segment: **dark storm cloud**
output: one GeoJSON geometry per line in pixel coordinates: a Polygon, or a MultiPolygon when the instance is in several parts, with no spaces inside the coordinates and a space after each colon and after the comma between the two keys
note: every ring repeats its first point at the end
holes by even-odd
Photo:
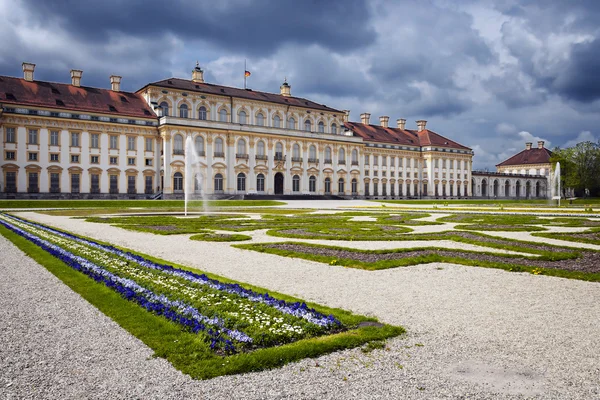
{"type": "Polygon", "coordinates": [[[375,34],[365,22],[369,19],[369,10],[366,0],[302,0],[256,0],[252,1],[230,0],[213,1],[201,0],[166,1],[162,0],[131,0],[127,1],[109,0],[92,2],[75,0],[29,0],[31,11],[36,13],[40,23],[56,18],[60,19],[64,27],[75,36],[96,43],[105,42],[111,35],[120,33],[151,39],[169,32],[183,39],[197,39],[212,43],[226,51],[235,51],[256,55],[270,55],[281,45],[287,43],[307,44],[318,43],[322,46],[338,50],[348,50],[370,44],[375,38],[375,34]]]}
{"type": "Polygon", "coordinates": [[[514,18],[502,26],[503,41],[512,56],[518,60],[520,70],[531,78],[534,89],[525,86],[514,87],[509,74],[505,74],[502,79],[508,83],[504,92],[500,85],[491,85],[490,89],[510,107],[517,107],[529,104],[536,104],[545,100],[539,93],[544,92],[557,95],[566,100],[584,103],[592,103],[600,99],[600,79],[598,73],[600,69],[600,34],[598,30],[598,21],[600,21],[600,0],[580,0],[565,2],[550,2],[543,0],[526,0],[518,3],[508,2],[498,6],[500,11],[514,18]],[[579,42],[575,41],[560,51],[552,51],[553,47],[561,45],[560,38],[569,35],[580,36],[579,42]],[[564,52],[569,53],[565,58],[564,52]]]}
{"type": "Polygon", "coordinates": [[[571,56],[568,62],[558,76],[550,83],[550,87],[556,92],[570,99],[582,102],[593,102],[600,99],[600,39],[597,39],[592,42],[588,43],[575,44],[571,51],[571,56]]]}

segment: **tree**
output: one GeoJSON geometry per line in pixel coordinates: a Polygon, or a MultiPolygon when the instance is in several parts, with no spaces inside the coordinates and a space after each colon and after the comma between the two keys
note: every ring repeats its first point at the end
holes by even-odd
{"type": "Polygon", "coordinates": [[[555,148],[550,159],[553,169],[555,169],[556,162],[560,162],[561,168],[561,188],[573,188],[578,195],[583,195],[586,189],[595,194],[600,190],[600,144],[589,142],[580,142],[576,146],[564,149],[555,148]]]}

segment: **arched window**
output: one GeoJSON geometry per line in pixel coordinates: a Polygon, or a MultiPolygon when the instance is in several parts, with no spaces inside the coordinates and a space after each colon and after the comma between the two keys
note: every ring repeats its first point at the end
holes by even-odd
{"type": "Polygon", "coordinates": [[[331,180],[328,176],[327,179],[326,177],[324,183],[325,189],[324,187],[326,195],[331,193],[331,180]]]}
{"type": "Polygon", "coordinates": [[[352,159],[352,165],[358,165],[358,153],[356,149],[354,149],[353,148],[351,157],[352,159]]]}
{"type": "Polygon", "coordinates": [[[357,194],[358,192],[358,182],[356,178],[354,178],[353,180],[352,178],[351,184],[352,194],[357,194]]]}
{"type": "Polygon", "coordinates": [[[304,126],[304,130],[310,132],[312,130],[311,121],[307,119],[306,121],[305,119],[304,126]]]}
{"type": "Polygon", "coordinates": [[[182,191],[183,189],[183,176],[180,172],[176,172],[173,177],[173,189],[176,191],[182,191]]]}
{"type": "Polygon", "coordinates": [[[246,153],[246,141],[243,139],[239,139],[237,143],[237,154],[240,155],[245,155],[246,153]]]}
{"type": "Polygon", "coordinates": [[[167,102],[161,102],[160,105],[160,107],[162,111],[162,116],[168,116],[169,114],[169,106],[167,102]]]}
{"type": "Polygon", "coordinates": [[[292,179],[292,191],[295,192],[299,192],[300,190],[300,178],[298,175],[294,175],[292,179]]]}
{"type": "Polygon", "coordinates": [[[283,158],[283,146],[281,142],[277,142],[276,144],[275,159],[278,160],[282,160],[283,158]]]}
{"type": "Polygon", "coordinates": [[[222,174],[219,173],[214,176],[214,191],[217,192],[222,192],[223,190],[223,178],[222,174]]]}
{"type": "Polygon", "coordinates": [[[311,175],[309,178],[309,192],[313,193],[316,192],[316,177],[311,175]]]}
{"type": "Polygon", "coordinates": [[[262,173],[257,175],[257,191],[260,192],[264,192],[265,188],[264,187],[265,182],[265,178],[263,174],[262,173]]]}
{"type": "Polygon", "coordinates": [[[245,111],[240,111],[238,115],[238,122],[241,124],[246,124],[247,115],[245,111]]]}
{"type": "Polygon", "coordinates": [[[237,190],[240,191],[245,191],[246,189],[246,177],[244,173],[239,173],[237,176],[237,190]]]}
{"type": "Polygon", "coordinates": [[[340,164],[344,164],[346,163],[345,150],[344,148],[340,148],[338,154],[338,163],[340,164]]]}
{"type": "Polygon", "coordinates": [[[292,157],[297,160],[300,159],[300,147],[296,142],[293,146],[293,153],[292,157]]]}
{"type": "Polygon", "coordinates": [[[337,126],[334,122],[331,126],[331,133],[333,134],[337,134],[337,126]]]}
{"type": "Polygon", "coordinates": [[[260,156],[264,156],[265,154],[265,145],[264,141],[260,140],[257,143],[257,155],[260,156]]]}
{"type": "Polygon", "coordinates": [[[224,157],[223,146],[223,142],[222,138],[216,138],[215,141],[214,152],[214,156],[217,157],[224,157]]]}
{"type": "Polygon", "coordinates": [[[287,128],[290,129],[295,129],[295,119],[292,117],[291,116],[288,120],[288,124],[287,128]]]}
{"type": "Polygon", "coordinates": [[[309,148],[309,160],[313,162],[316,162],[317,156],[316,151],[316,147],[313,145],[312,144],[309,148]]]}
{"type": "Polygon", "coordinates": [[[273,126],[277,128],[280,128],[281,126],[281,119],[278,114],[273,117],[273,126]]]}
{"type": "Polygon", "coordinates": [[[324,124],[321,120],[318,124],[318,132],[320,133],[324,133],[324,124]]]}
{"type": "Polygon", "coordinates": [[[225,109],[221,109],[219,113],[219,121],[222,122],[227,122],[228,116],[227,110],[225,109]]]}
{"type": "Polygon", "coordinates": [[[207,120],[207,111],[206,107],[202,106],[200,106],[198,112],[198,118],[201,120],[207,120]]]}
{"type": "Polygon", "coordinates": [[[343,194],[345,190],[345,183],[343,178],[340,178],[338,181],[338,193],[343,194]]]}
{"type": "Polygon", "coordinates": [[[203,156],[204,154],[204,138],[200,135],[198,135],[195,139],[195,148],[198,155],[203,156]]]}
{"type": "Polygon", "coordinates": [[[331,147],[327,146],[325,149],[325,163],[331,163],[332,157],[331,147]]]}
{"type": "Polygon", "coordinates": [[[264,126],[264,115],[262,113],[258,113],[256,117],[256,124],[260,126],[264,126]]]}
{"type": "Polygon", "coordinates": [[[173,144],[173,153],[176,154],[184,154],[183,149],[183,136],[179,134],[174,135],[173,144]]]}
{"type": "Polygon", "coordinates": [[[180,107],[179,112],[179,117],[182,118],[188,118],[188,107],[186,104],[182,104],[180,107]]]}

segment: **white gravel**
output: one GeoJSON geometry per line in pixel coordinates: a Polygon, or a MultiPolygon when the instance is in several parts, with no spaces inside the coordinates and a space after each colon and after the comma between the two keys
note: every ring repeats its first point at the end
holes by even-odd
{"type": "Polygon", "coordinates": [[[231,248],[228,244],[188,241],[179,236],[164,236],[127,231],[104,224],[93,224],[80,220],[37,214],[26,214],[29,218],[169,260],[323,304],[377,317],[384,322],[406,326],[409,335],[389,341],[389,349],[363,354],[358,350],[350,350],[292,364],[275,370],[205,381],[193,381],[179,373],[162,360],[149,359],[151,351],[93,308],[1,238],[0,285],[0,398],[202,398],[385,399],[389,398],[426,399],[458,398],[489,399],[537,398],[542,399],[600,399],[600,284],[490,269],[437,264],[377,271],[350,269],[231,248]]]}

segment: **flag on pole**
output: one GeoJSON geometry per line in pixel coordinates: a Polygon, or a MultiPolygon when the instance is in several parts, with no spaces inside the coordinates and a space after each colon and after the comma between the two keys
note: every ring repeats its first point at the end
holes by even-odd
{"type": "Polygon", "coordinates": [[[247,70],[245,70],[245,77],[247,77],[251,76],[251,72],[247,70]]]}

